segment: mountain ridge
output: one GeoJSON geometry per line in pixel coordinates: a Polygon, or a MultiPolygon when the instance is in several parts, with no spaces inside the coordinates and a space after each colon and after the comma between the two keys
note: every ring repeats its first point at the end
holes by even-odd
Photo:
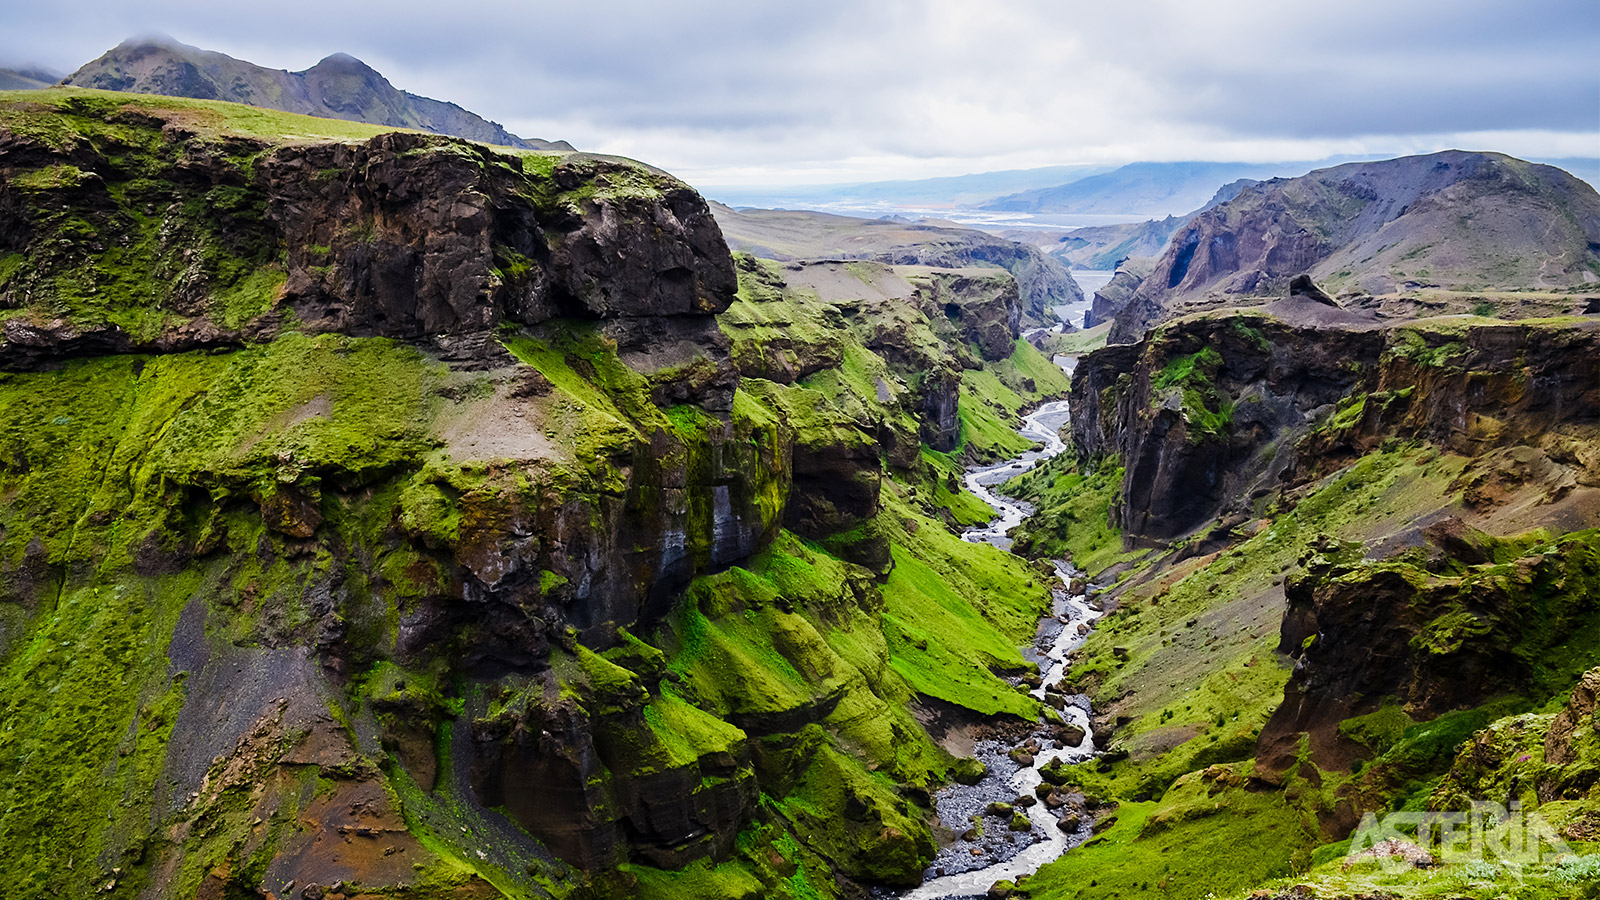
{"type": "Polygon", "coordinates": [[[456,104],[401,91],[369,65],[345,53],[332,53],[310,68],[299,72],[273,69],[162,37],[131,38],[75,71],[61,82],[66,85],[133,93],[157,94],[233,102],[308,115],[428,131],[501,146],[538,150],[573,150],[566,142],[522,138],[456,104]]]}
{"type": "Polygon", "coordinates": [[[1244,189],[1233,199],[1197,215],[1174,234],[1158,262],[1117,318],[1110,339],[1118,344],[1136,340],[1144,329],[1188,310],[1240,303],[1244,298],[1276,296],[1291,278],[1306,273],[1333,293],[1391,294],[1399,290],[1483,291],[1573,287],[1600,282],[1600,193],[1567,171],[1495,153],[1446,151],[1439,153],[1321,169],[1298,178],[1270,180],[1244,189]]]}

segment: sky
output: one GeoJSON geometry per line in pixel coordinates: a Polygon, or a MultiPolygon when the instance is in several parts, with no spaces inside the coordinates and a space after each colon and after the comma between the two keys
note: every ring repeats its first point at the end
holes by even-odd
{"type": "Polygon", "coordinates": [[[789,185],[918,178],[1040,166],[1185,160],[1272,161],[1414,153],[1449,148],[1496,150],[1526,157],[1600,156],[1600,3],[1595,0],[1185,0],[1054,0],[812,0],[808,2],[592,0],[317,2],[286,0],[248,5],[184,0],[79,0],[70,4],[9,0],[0,9],[0,65],[37,64],[67,73],[130,36],[158,33],[270,67],[301,71],[335,51],[357,55],[406,91],[455,102],[520,134],[648,161],[699,185],[789,185]]]}

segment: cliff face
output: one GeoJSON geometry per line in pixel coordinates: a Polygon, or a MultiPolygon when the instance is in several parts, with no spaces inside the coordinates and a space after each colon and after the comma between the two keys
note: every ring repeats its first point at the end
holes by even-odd
{"type": "Polygon", "coordinates": [[[1091,307],[1084,317],[1084,328],[1091,328],[1112,321],[1117,314],[1130,303],[1140,285],[1154,268],[1155,259],[1151,257],[1124,258],[1109,282],[1095,293],[1091,307]]]}
{"type": "Polygon", "coordinates": [[[589,157],[503,156],[452,138],[390,133],[360,144],[274,146],[244,137],[205,142],[178,123],[85,98],[76,120],[98,140],[71,137],[58,141],[41,129],[10,131],[0,156],[8,177],[0,198],[7,215],[0,246],[12,261],[0,290],[8,315],[0,364],[26,368],[32,359],[85,353],[191,349],[269,339],[290,323],[295,330],[445,341],[507,325],[536,325],[558,316],[598,317],[629,333],[672,332],[675,326],[634,320],[686,316],[711,335],[713,314],[726,307],[735,288],[731,261],[703,201],[686,185],[636,165],[589,157]],[[646,254],[636,265],[617,265],[628,252],[646,254]]]}
{"type": "Polygon", "coordinates": [[[371,67],[345,54],[333,54],[302,73],[275,70],[166,39],[135,39],[126,41],[72,73],[62,83],[76,87],[234,102],[306,115],[351,120],[392,127],[416,129],[519,149],[573,150],[567,143],[521,138],[457,105],[400,91],[371,67]]]}
{"type": "Polygon", "coordinates": [[[1420,289],[1501,290],[1581,285],[1600,281],[1600,196],[1587,184],[1561,170],[1493,154],[1451,152],[1334,167],[1291,179],[1275,179],[1245,188],[1234,199],[1199,214],[1178,230],[1113,327],[1110,339],[1120,344],[1135,341],[1150,327],[1192,308],[1236,304],[1243,298],[1277,295],[1292,277],[1307,273],[1335,293],[1347,290],[1371,294],[1420,289]]]}
{"type": "MultiPolygon", "coordinates": [[[[1016,285],[943,279],[882,294],[860,279],[824,299],[745,259],[738,273],[701,198],[665,174],[618,160],[502,154],[454,139],[396,134],[301,142],[250,131],[260,111],[174,100],[63,93],[0,107],[0,497],[0,885],[7,896],[191,897],[385,894],[398,897],[701,896],[742,896],[810,897],[917,879],[932,850],[926,799],[957,764],[912,715],[929,698],[981,715],[1037,716],[1037,703],[996,674],[1016,670],[1047,589],[1022,563],[949,533],[956,459],[923,447],[921,435],[947,432],[974,454],[1007,429],[989,404],[1034,399],[1049,364],[1015,337],[1016,285]],[[971,341],[1002,357],[971,404],[966,367],[987,364],[971,341]],[[955,387],[896,368],[936,359],[955,387]]],[[[316,134],[327,125],[296,118],[287,131],[316,134]]]]}
{"type": "MultiPolygon", "coordinates": [[[[1251,516],[1276,490],[1338,468],[1378,448],[1386,439],[1422,440],[1473,457],[1540,435],[1564,448],[1575,440],[1557,438],[1564,426],[1591,424],[1600,408],[1600,334],[1591,321],[1564,325],[1438,322],[1378,327],[1375,322],[1334,328],[1288,323],[1273,312],[1304,301],[1285,301],[1261,314],[1197,319],[1157,331],[1140,343],[1110,347],[1084,358],[1074,376],[1074,441],[1087,456],[1116,455],[1127,468],[1116,519],[1132,539],[1169,540],[1219,517],[1227,528],[1251,516]]],[[[1577,451],[1553,447],[1541,452],[1562,459],[1577,451]]],[[[1578,478],[1593,480],[1586,461],[1578,478]]]]}

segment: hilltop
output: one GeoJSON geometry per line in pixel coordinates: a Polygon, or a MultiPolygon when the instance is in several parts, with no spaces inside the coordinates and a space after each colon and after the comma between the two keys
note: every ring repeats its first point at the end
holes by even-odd
{"type": "Polygon", "coordinates": [[[185,45],[166,38],[136,38],[124,42],[65,78],[64,85],[116,91],[227,101],[313,116],[341,119],[456,136],[494,145],[523,149],[572,150],[568,143],[521,138],[453,103],[426,98],[397,89],[384,76],[354,57],[337,52],[302,72],[269,69],[219,53],[185,45]]]}

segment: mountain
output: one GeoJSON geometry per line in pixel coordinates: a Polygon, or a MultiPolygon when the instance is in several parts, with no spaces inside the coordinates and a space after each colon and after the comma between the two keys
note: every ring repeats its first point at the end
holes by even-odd
{"type": "Polygon", "coordinates": [[[819,185],[765,186],[706,186],[702,188],[708,196],[731,207],[798,208],[838,209],[844,211],[901,207],[919,209],[974,207],[1001,194],[1059,185],[1108,171],[1114,167],[1093,165],[1075,165],[1000,171],[922,179],[819,185]]]}
{"type": "Polygon", "coordinates": [[[1104,174],[1094,175],[1054,187],[1025,191],[991,200],[978,207],[983,210],[1049,214],[1125,214],[1155,217],[1186,214],[1206,204],[1222,186],[1240,179],[1261,179],[1302,174],[1332,160],[1317,162],[1291,162],[1266,164],[1217,162],[1136,162],[1104,174]]]}
{"type": "Polygon", "coordinates": [[[31,90],[47,88],[61,81],[61,75],[38,67],[27,66],[14,68],[0,68],[0,90],[31,90]]]}
{"type": "Polygon", "coordinates": [[[215,52],[198,49],[162,37],[128,40],[68,76],[63,84],[107,90],[229,101],[307,115],[364,122],[452,135],[490,144],[540,150],[572,150],[568,143],[521,138],[455,104],[422,97],[396,89],[385,77],[356,58],[337,52],[302,73],[268,69],[215,52]]]}
{"type": "Polygon", "coordinates": [[[734,249],[773,260],[872,260],[899,265],[920,265],[950,268],[973,267],[1001,268],[1010,272],[1018,284],[1024,308],[1035,322],[1052,318],[1048,307],[1083,301],[1082,292],[1064,265],[1032,246],[952,224],[911,223],[901,219],[868,219],[805,211],[749,209],[736,210],[714,202],[711,206],[725,237],[734,249]]]}
{"type": "Polygon", "coordinates": [[[1152,272],[1117,319],[1110,336],[1115,343],[1133,341],[1148,327],[1187,308],[1235,303],[1244,298],[1280,296],[1290,279],[1306,273],[1330,291],[1383,295],[1405,290],[1482,291],[1567,288],[1600,282],[1600,197],[1593,187],[1562,170],[1493,153],[1447,152],[1322,169],[1296,179],[1275,179],[1246,188],[1234,199],[1197,215],[1174,235],[1152,272]]]}

